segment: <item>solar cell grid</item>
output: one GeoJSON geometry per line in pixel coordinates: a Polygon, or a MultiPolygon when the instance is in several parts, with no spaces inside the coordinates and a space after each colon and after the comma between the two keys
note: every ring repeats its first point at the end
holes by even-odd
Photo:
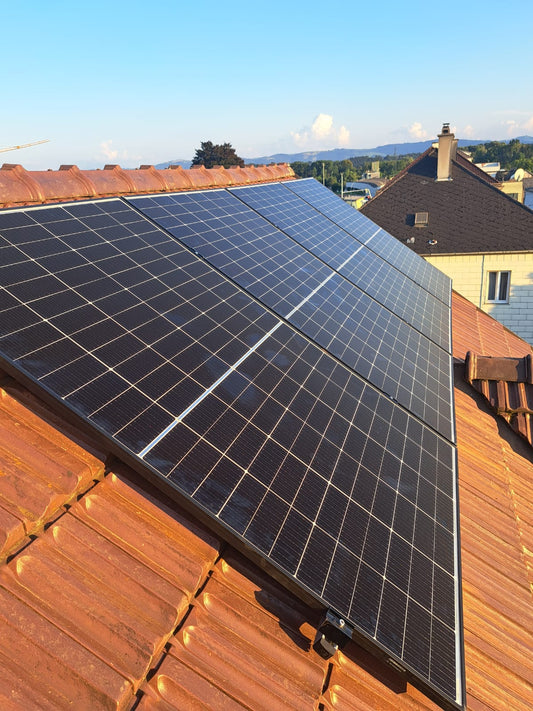
{"type": "MultiPolygon", "coordinates": [[[[443,639],[454,648],[454,606],[438,604],[432,581],[436,574],[443,578],[443,587],[454,583],[453,543],[451,533],[427,512],[436,495],[436,460],[408,435],[430,438],[436,452],[438,436],[422,426],[399,430],[393,425],[395,405],[357,378],[284,325],[182,421],[181,425],[148,453],[145,459],[163,469],[169,479],[311,591],[330,600],[336,609],[406,661],[413,651],[402,631],[407,615],[428,632],[422,663],[429,670],[438,660],[443,639]],[[449,554],[432,563],[437,537],[440,548],[449,554]],[[431,620],[436,617],[444,623],[431,629],[431,620]],[[411,526],[407,525],[406,506],[411,510],[411,526]],[[388,447],[394,440],[397,454],[390,454],[388,447]],[[406,571],[414,560],[414,574],[406,571]],[[194,441],[195,457],[191,454],[190,443],[194,441]],[[373,410],[364,403],[377,402],[373,410]],[[274,395],[271,383],[279,384],[274,395]],[[206,466],[195,465],[200,458],[206,466]]],[[[442,683],[435,672],[433,682],[442,683]]]]}
{"type": "MultiPolygon", "coordinates": [[[[446,350],[450,351],[449,308],[406,275],[372,251],[375,237],[381,234],[379,228],[366,218],[356,219],[354,224],[357,229],[349,234],[293,192],[284,184],[266,184],[231,189],[233,193],[311,252],[382,304],[398,315],[446,350]],[[357,249],[357,259],[349,259],[357,249]]],[[[413,254],[407,249],[407,255],[413,254]]]]}
{"type": "Polygon", "coordinates": [[[277,227],[322,259],[333,268],[337,268],[376,231],[377,227],[369,221],[365,223],[361,232],[354,238],[342,232],[337,225],[307,204],[298,196],[279,183],[231,188],[230,192],[251,207],[277,227]]]}
{"type": "MultiPolygon", "coordinates": [[[[61,238],[55,238],[56,252],[65,256],[66,264],[53,275],[43,266],[51,255],[29,258],[38,253],[18,228],[5,227],[0,223],[3,237],[10,245],[11,263],[5,261],[1,271],[5,309],[0,327],[3,352],[66,402],[80,409],[86,417],[135,449],[135,443],[127,440],[127,431],[137,431],[134,421],[150,409],[151,417],[143,435],[146,442],[190,402],[225,369],[243,353],[275,323],[275,319],[173,240],[117,200],[121,208],[115,214],[134,213],[123,224],[143,223],[138,235],[135,231],[128,239],[129,252],[126,256],[120,251],[121,235],[112,243],[99,235],[99,230],[88,229],[80,220],[76,229],[93,250],[91,263],[81,256],[85,248],[71,249],[61,238]],[[153,365],[160,391],[154,398],[153,379],[145,375],[148,364],[153,365]],[[158,245],[170,242],[171,248],[162,258],[158,245]],[[83,292],[91,285],[96,295],[89,300],[83,292]],[[189,371],[185,374],[176,364],[186,363],[189,371]],[[11,267],[19,263],[22,267],[15,275],[11,267]],[[135,288],[142,288],[142,297],[135,296],[135,288]],[[117,434],[127,424],[126,433],[117,434]],[[115,256],[125,257],[118,263],[115,256]]],[[[54,222],[49,217],[46,210],[28,211],[27,216],[44,217],[41,224],[52,225],[67,211],[52,207],[54,222]]],[[[111,218],[98,206],[110,207],[108,203],[94,203],[90,212],[106,219],[100,225],[106,225],[111,218]]],[[[82,204],[81,211],[86,219],[87,207],[82,204]]],[[[71,206],[70,211],[76,213],[78,206],[71,206]]]]}
{"type": "MultiPolygon", "coordinates": [[[[449,395],[449,385],[442,378],[448,354],[327,267],[317,292],[311,254],[297,285],[307,296],[293,314],[316,336],[318,345],[272,313],[121,199],[0,213],[0,354],[3,366],[26,375],[135,459],[138,470],[168,484],[175,494],[209,515],[212,524],[233,542],[257,553],[301,591],[342,616],[370,641],[415,675],[423,689],[456,708],[462,704],[454,446],[433,429],[447,427],[431,420],[449,395]],[[381,388],[397,387],[398,398],[411,397],[406,410],[348,368],[338,356],[360,359],[381,388]]],[[[281,284],[292,285],[291,274],[279,279],[263,266],[277,260],[283,236],[245,206],[234,220],[235,197],[218,190],[213,200],[196,195],[190,223],[208,248],[207,236],[217,229],[228,248],[237,247],[243,275],[256,273],[282,299],[281,284]],[[257,251],[244,252],[242,233],[252,233],[257,251]]],[[[174,198],[164,195],[167,208],[174,198]]]]}
{"type": "MultiPolygon", "coordinates": [[[[205,193],[191,193],[129,198],[133,205],[160,224],[242,287],[350,367],[451,439],[453,435],[451,402],[448,396],[451,362],[450,356],[343,277],[333,271],[299,244],[271,225],[231,194],[219,190],[205,193]],[[231,228],[233,234],[226,237],[225,228],[231,228]],[[217,213],[217,217],[201,218],[217,213]]],[[[280,185],[257,186],[259,194],[275,200],[281,189],[286,196],[291,194],[280,185]]],[[[339,265],[339,271],[350,270],[350,263],[358,261],[359,255],[354,249],[355,241],[348,237],[352,250],[345,263],[339,265]]],[[[306,220],[310,234],[314,210],[308,207],[306,220]]],[[[242,188],[247,195],[256,196],[255,188],[242,188]]],[[[294,210],[304,203],[294,195],[294,210]]],[[[416,294],[424,291],[410,282],[416,294]]],[[[325,220],[336,232],[340,232],[329,220],[325,220]]],[[[397,304],[398,294],[388,302],[397,304]]],[[[449,346],[448,331],[443,336],[449,346]]],[[[445,323],[449,328],[449,315],[445,323]]]]}
{"type": "Polygon", "coordinates": [[[324,280],[329,274],[328,268],[319,263],[285,236],[227,192],[214,190],[207,193],[179,194],[130,199],[132,203],[161,226],[201,255],[276,312],[285,315],[324,280]]]}
{"type": "MultiPolygon", "coordinates": [[[[450,305],[450,294],[449,279],[431,265],[418,257],[414,252],[381,229],[378,234],[372,240],[371,249],[408,276],[414,281],[424,287],[447,305],[450,305]]],[[[306,179],[287,182],[283,185],[298,195],[330,219],[355,237],[364,227],[365,222],[370,222],[366,217],[339,199],[329,190],[313,179],[306,179]]]]}

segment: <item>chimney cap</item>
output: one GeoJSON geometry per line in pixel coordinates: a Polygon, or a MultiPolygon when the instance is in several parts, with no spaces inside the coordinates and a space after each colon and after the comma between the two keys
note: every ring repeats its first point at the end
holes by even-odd
{"type": "Polygon", "coordinates": [[[444,123],[443,122],[442,133],[443,134],[449,134],[450,132],[450,123],[448,122],[444,123]]]}

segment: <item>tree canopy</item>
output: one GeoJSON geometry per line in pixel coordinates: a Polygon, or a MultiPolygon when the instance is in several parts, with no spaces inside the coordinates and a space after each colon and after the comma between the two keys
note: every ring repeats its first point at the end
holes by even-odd
{"type": "Polygon", "coordinates": [[[507,143],[503,142],[493,141],[482,144],[470,146],[465,149],[470,152],[474,163],[496,162],[500,162],[502,170],[513,170],[517,168],[523,168],[533,173],[533,144],[527,144],[521,143],[519,139],[512,139],[507,143]]]}
{"type": "Polygon", "coordinates": [[[195,155],[192,161],[192,165],[202,165],[206,168],[211,168],[215,166],[222,166],[226,168],[233,166],[244,166],[244,160],[237,155],[230,143],[218,144],[214,144],[210,141],[201,142],[200,148],[196,149],[195,155]]]}
{"type": "Polygon", "coordinates": [[[393,156],[378,157],[370,156],[360,156],[340,161],[292,162],[291,166],[298,177],[315,177],[320,183],[324,177],[325,185],[336,192],[340,192],[341,186],[341,173],[345,187],[347,182],[355,182],[359,180],[363,173],[370,170],[373,161],[379,159],[381,177],[386,178],[391,177],[408,165],[418,154],[410,154],[399,157],[393,156]]]}

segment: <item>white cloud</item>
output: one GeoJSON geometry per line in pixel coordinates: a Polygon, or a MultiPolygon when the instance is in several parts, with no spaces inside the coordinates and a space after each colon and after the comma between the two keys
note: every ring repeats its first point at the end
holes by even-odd
{"type": "Polygon", "coordinates": [[[427,132],[422,126],[421,122],[413,122],[413,124],[408,128],[408,132],[411,137],[415,139],[422,140],[427,137],[427,132]]]}
{"type": "Polygon", "coordinates": [[[109,160],[115,160],[118,156],[118,150],[111,148],[112,140],[108,140],[106,141],[102,141],[100,145],[100,150],[102,154],[105,158],[109,160]]]}
{"type": "Polygon", "coordinates": [[[506,129],[507,134],[510,136],[514,133],[520,128],[520,124],[514,120],[508,120],[504,122],[504,125],[506,129]]]}
{"type": "Polygon", "coordinates": [[[512,118],[501,122],[501,124],[504,128],[508,136],[511,137],[526,133],[533,132],[533,116],[530,116],[526,119],[518,119],[512,118]]]}
{"type": "Polygon", "coordinates": [[[348,147],[350,138],[350,132],[344,125],[339,128],[338,136],[339,146],[344,147],[348,147]]]}
{"type": "Polygon", "coordinates": [[[296,146],[301,147],[305,147],[309,140],[309,136],[308,131],[302,130],[297,132],[291,132],[291,135],[296,146]]]}
{"type": "Polygon", "coordinates": [[[321,113],[315,119],[312,125],[311,130],[312,134],[315,139],[320,139],[329,137],[332,133],[333,129],[333,116],[321,113]]]}
{"type": "Polygon", "coordinates": [[[472,126],[471,125],[467,125],[463,130],[462,132],[461,132],[464,137],[469,138],[473,138],[474,136],[474,130],[472,126]]]}
{"type": "Polygon", "coordinates": [[[310,150],[335,148],[342,146],[347,146],[350,138],[350,131],[343,125],[337,129],[335,125],[333,116],[323,113],[319,113],[315,118],[310,127],[308,126],[302,128],[297,131],[292,131],[290,134],[295,145],[300,148],[310,150]]]}

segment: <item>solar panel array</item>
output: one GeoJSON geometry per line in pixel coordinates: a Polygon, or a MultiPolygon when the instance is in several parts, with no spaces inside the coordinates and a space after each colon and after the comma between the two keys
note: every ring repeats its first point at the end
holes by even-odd
{"type": "MultiPolygon", "coordinates": [[[[377,235],[372,241],[372,250],[414,281],[448,305],[452,302],[449,281],[445,274],[436,269],[423,259],[418,259],[415,253],[386,232],[380,229],[377,235]]],[[[367,218],[343,201],[338,199],[332,192],[313,179],[291,181],[290,185],[286,183],[287,187],[305,200],[316,207],[319,211],[345,230],[355,238],[364,228],[367,218]]]]}
{"type": "MultiPolygon", "coordinates": [[[[369,291],[381,291],[381,302],[345,277],[343,272],[355,270],[364,256],[364,247],[279,183],[235,190],[236,196],[245,193],[254,210],[225,190],[129,198],[130,202],[262,302],[344,363],[450,439],[453,435],[452,403],[449,396],[451,359],[449,353],[401,318],[392,308],[400,298],[412,304],[423,293],[440,307],[438,324],[432,329],[450,348],[449,309],[440,302],[391,267],[387,273],[389,283],[367,280],[384,286],[369,291]],[[273,225],[272,213],[277,218],[276,204],[280,205],[280,213],[307,214],[298,222],[294,219],[284,233],[273,225]],[[330,245],[331,255],[327,264],[312,252],[323,253],[319,248],[309,251],[318,240],[318,229],[322,241],[330,245]],[[266,196],[270,206],[265,212],[270,222],[255,211],[257,204],[266,196]],[[331,246],[338,243],[343,252],[339,258],[331,246]],[[289,211],[283,201],[285,195],[292,202],[289,211]],[[294,233],[305,236],[296,242],[294,233]]],[[[369,236],[377,231],[376,226],[367,219],[369,236]]],[[[374,254],[375,270],[386,263],[374,254]]]]}
{"type": "MultiPolygon", "coordinates": [[[[337,223],[309,207],[310,193],[302,203],[314,245],[304,244],[304,233],[286,225],[282,228],[227,190],[131,199],[113,199],[0,212],[0,362],[97,429],[117,450],[126,453],[139,469],[203,513],[232,542],[261,557],[293,587],[345,618],[358,634],[395,661],[441,704],[460,709],[463,698],[460,624],[455,448],[453,444],[450,353],[430,335],[398,314],[377,279],[372,290],[364,290],[365,278],[341,270],[351,261],[378,257],[337,223]],[[340,258],[326,241],[319,250],[317,233],[328,228],[328,241],[339,240],[340,258]]],[[[412,285],[415,272],[433,300],[441,277],[425,276],[422,266],[402,275],[392,262],[380,266],[383,275],[398,273],[398,283],[412,285]]],[[[375,230],[364,218],[366,240],[375,230]]]]}

